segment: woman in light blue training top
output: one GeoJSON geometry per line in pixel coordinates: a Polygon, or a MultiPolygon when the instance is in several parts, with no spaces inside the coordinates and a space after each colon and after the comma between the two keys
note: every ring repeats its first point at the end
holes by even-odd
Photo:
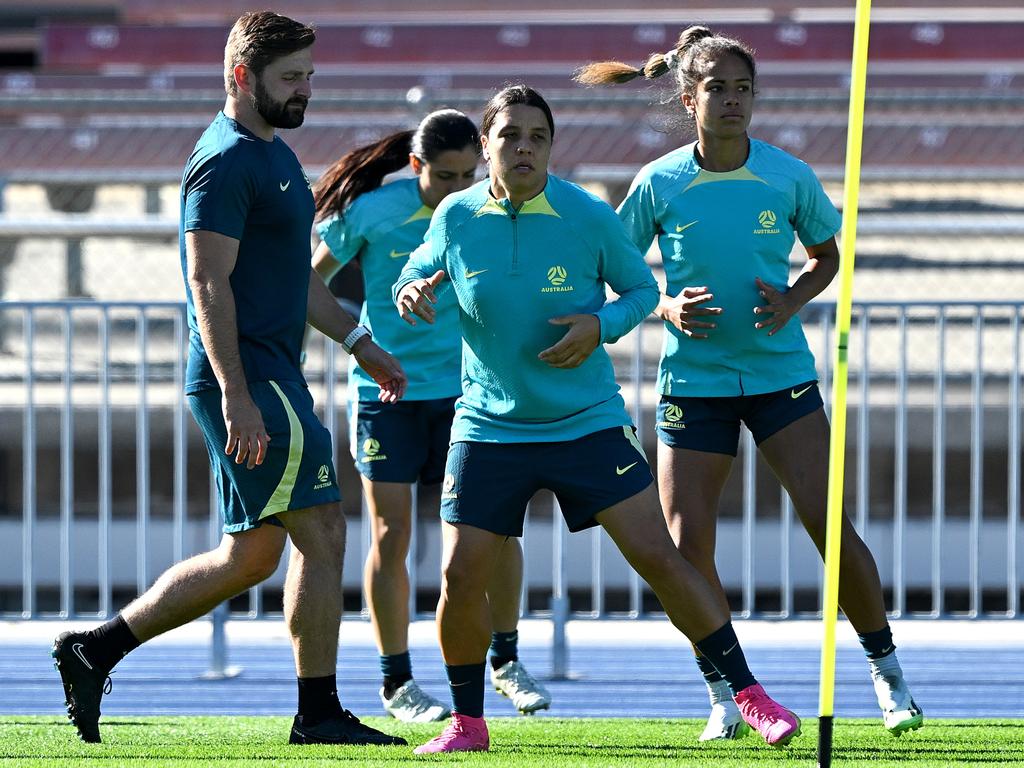
{"type": "MultiPolygon", "coordinates": [[[[457,309],[453,300],[440,306],[436,333],[408,326],[395,313],[390,290],[410,254],[421,242],[435,207],[448,195],[474,183],[480,153],[478,129],[468,117],[452,109],[428,114],[415,131],[402,131],[346,154],[326,170],[315,187],[317,230],[322,239],[313,257],[313,267],[327,282],[346,263],[357,260],[366,286],[360,321],[379,345],[401,360],[410,378],[405,400],[399,403],[380,404],[373,380],[352,360],[349,375],[350,448],[361,477],[372,523],[371,547],[364,570],[365,594],[377,637],[383,681],[379,696],[387,713],[407,723],[446,719],[450,710],[420,688],[413,678],[408,646],[409,580],[406,565],[411,529],[411,489],[414,482],[439,483],[442,477],[455,401],[461,390],[461,351],[457,309]],[[415,176],[381,185],[385,176],[410,166],[415,176]]],[[[517,632],[523,556],[517,542],[510,542],[500,553],[500,567],[489,591],[493,625],[492,662],[494,683],[523,713],[550,706],[550,694],[523,669],[517,657],[517,632]]]]}
{"type": "MultiPolygon", "coordinates": [[[[737,450],[740,423],[749,427],[762,454],[789,493],[803,524],[823,553],[826,515],[829,429],[817,383],[816,368],[796,313],[828,285],[838,270],[838,251],[834,237],[842,221],[809,166],[782,150],[747,136],[756,88],[754,57],[747,45],[697,26],[683,31],[674,50],[652,56],[641,70],[618,62],[595,63],[581,69],[575,79],[586,84],[610,84],[673,72],[684,113],[696,124],[697,140],[647,165],[638,174],[618,212],[635,244],[645,252],[656,238],[665,267],[667,286],[654,313],[665,321],[666,333],[659,378],[659,484],[667,522],[679,549],[710,582],[723,609],[729,608],[715,565],[715,530],[720,497],[737,450]],[[806,250],[807,262],[793,284],[789,285],[789,258],[797,236],[806,250]]],[[[844,515],[842,536],[840,603],[864,646],[886,728],[896,735],[921,725],[924,718],[905,685],[886,617],[877,568],[869,550],[844,515]]],[[[707,682],[713,711],[700,740],[736,738],[744,724],[715,666],[698,653],[698,662],[707,682]]]]}
{"type": "Polygon", "coordinates": [[[674,624],[691,638],[734,688],[744,718],[771,744],[783,745],[799,732],[798,718],[768,697],[749,671],[728,617],[705,580],[674,548],[661,514],[648,463],[635,436],[604,343],[613,342],[633,329],[657,304],[658,288],[649,268],[610,207],[577,186],[547,173],[555,122],[543,97],[523,85],[501,90],[485,107],[481,142],[490,178],[445,200],[434,215],[423,245],[411,256],[393,290],[402,317],[437,323],[444,300],[453,293],[460,313],[463,344],[463,394],[456,407],[442,496],[444,555],[438,627],[454,705],[452,721],[440,735],[415,751],[422,753],[487,750],[490,738],[483,717],[484,669],[489,623],[485,590],[507,538],[521,536],[527,502],[541,487],[553,491],[570,531],[602,524],[627,559],[654,589],[674,624]],[[620,298],[606,302],[607,286],[620,298]]]}

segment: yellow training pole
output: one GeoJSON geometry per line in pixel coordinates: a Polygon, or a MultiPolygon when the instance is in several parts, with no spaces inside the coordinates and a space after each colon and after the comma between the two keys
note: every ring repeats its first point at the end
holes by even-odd
{"type": "Polygon", "coordinates": [[[852,299],[859,187],[870,17],[870,0],[856,0],[856,6],[845,174],[840,280],[836,311],[836,341],[834,353],[831,438],[830,445],[824,595],[822,615],[824,635],[821,655],[819,705],[818,766],[825,768],[831,765],[835,667],[835,632],[838,608],[838,599],[846,424],[847,355],[852,299]]]}

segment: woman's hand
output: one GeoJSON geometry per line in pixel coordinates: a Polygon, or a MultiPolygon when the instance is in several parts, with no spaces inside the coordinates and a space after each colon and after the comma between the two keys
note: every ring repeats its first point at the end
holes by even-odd
{"type": "Polygon", "coordinates": [[[548,322],[555,325],[570,325],[569,331],[555,344],[539,353],[538,358],[557,368],[575,368],[582,364],[598,346],[600,342],[600,321],[595,314],[575,314],[551,318],[548,322]]]}
{"type": "Polygon", "coordinates": [[[685,287],[675,298],[663,294],[654,314],[670,323],[688,337],[696,339],[708,339],[707,330],[716,329],[716,324],[711,321],[713,317],[722,313],[722,308],[703,306],[714,299],[714,295],[708,292],[708,286],[698,286],[694,287],[685,287]]]}
{"type": "Polygon", "coordinates": [[[438,301],[434,290],[444,279],[446,273],[442,270],[438,270],[430,278],[411,281],[403,287],[396,300],[396,306],[402,318],[411,325],[416,325],[415,316],[431,324],[435,322],[436,312],[433,305],[438,301]]]}
{"type": "Polygon", "coordinates": [[[753,308],[753,312],[758,315],[771,315],[754,323],[757,329],[769,328],[768,335],[772,336],[784,328],[791,318],[800,311],[803,305],[795,299],[789,290],[780,291],[764,282],[757,276],[755,280],[760,296],[765,299],[767,304],[753,308]]]}

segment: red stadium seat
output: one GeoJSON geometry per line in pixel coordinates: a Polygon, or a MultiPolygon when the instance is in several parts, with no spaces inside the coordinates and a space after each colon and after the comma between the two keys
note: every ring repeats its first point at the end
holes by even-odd
{"type": "MultiPolygon", "coordinates": [[[[611,57],[642,61],[652,50],[663,50],[672,44],[677,27],[625,24],[398,24],[321,26],[318,31],[318,66],[423,63],[454,65],[559,62],[575,65],[588,60],[611,57]]],[[[148,70],[175,65],[215,66],[221,60],[227,29],[223,25],[135,26],[54,24],[45,31],[42,64],[49,70],[101,71],[105,68],[132,66],[148,70]]],[[[1024,22],[935,23],[875,23],[871,33],[872,61],[1007,61],[1019,58],[1024,22]]],[[[753,45],[762,61],[847,62],[852,47],[852,23],[802,23],[718,24],[719,31],[737,36],[753,45]]]]}

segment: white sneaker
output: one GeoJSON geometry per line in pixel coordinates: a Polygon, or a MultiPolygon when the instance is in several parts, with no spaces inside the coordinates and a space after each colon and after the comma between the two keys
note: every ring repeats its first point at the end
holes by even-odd
{"type": "Polygon", "coordinates": [[[451,713],[449,708],[422,690],[414,680],[409,680],[393,692],[393,696],[389,699],[385,697],[383,688],[379,690],[380,699],[387,714],[402,722],[421,723],[440,721],[449,717],[451,713]]]}
{"type": "Polygon", "coordinates": [[[495,690],[510,699],[519,712],[523,714],[530,714],[541,709],[549,709],[551,702],[551,696],[544,686],[533,677],[518,660],[513,660],[496,669],[491,669],[490,678],[495,690]]]}
{"type": "Polygon", "coordinates": [[[882,712],[885,728],[894,735],[899,736],[905,732],[923,727],[923,712],[916,704],[903,677],[902,670],[894,653],[881,659],[869,661],[872,679],[877,699],[882,712]]]}
{"type": "Polygon", "coordinates": [[[711,709],[706,725],[698,740],[700,742],[719,740],[732,740],[741,738],[748,732],[749,726],[745,723],[733,698],[727,683],[723,680],[707,684],[711,709]]]}

